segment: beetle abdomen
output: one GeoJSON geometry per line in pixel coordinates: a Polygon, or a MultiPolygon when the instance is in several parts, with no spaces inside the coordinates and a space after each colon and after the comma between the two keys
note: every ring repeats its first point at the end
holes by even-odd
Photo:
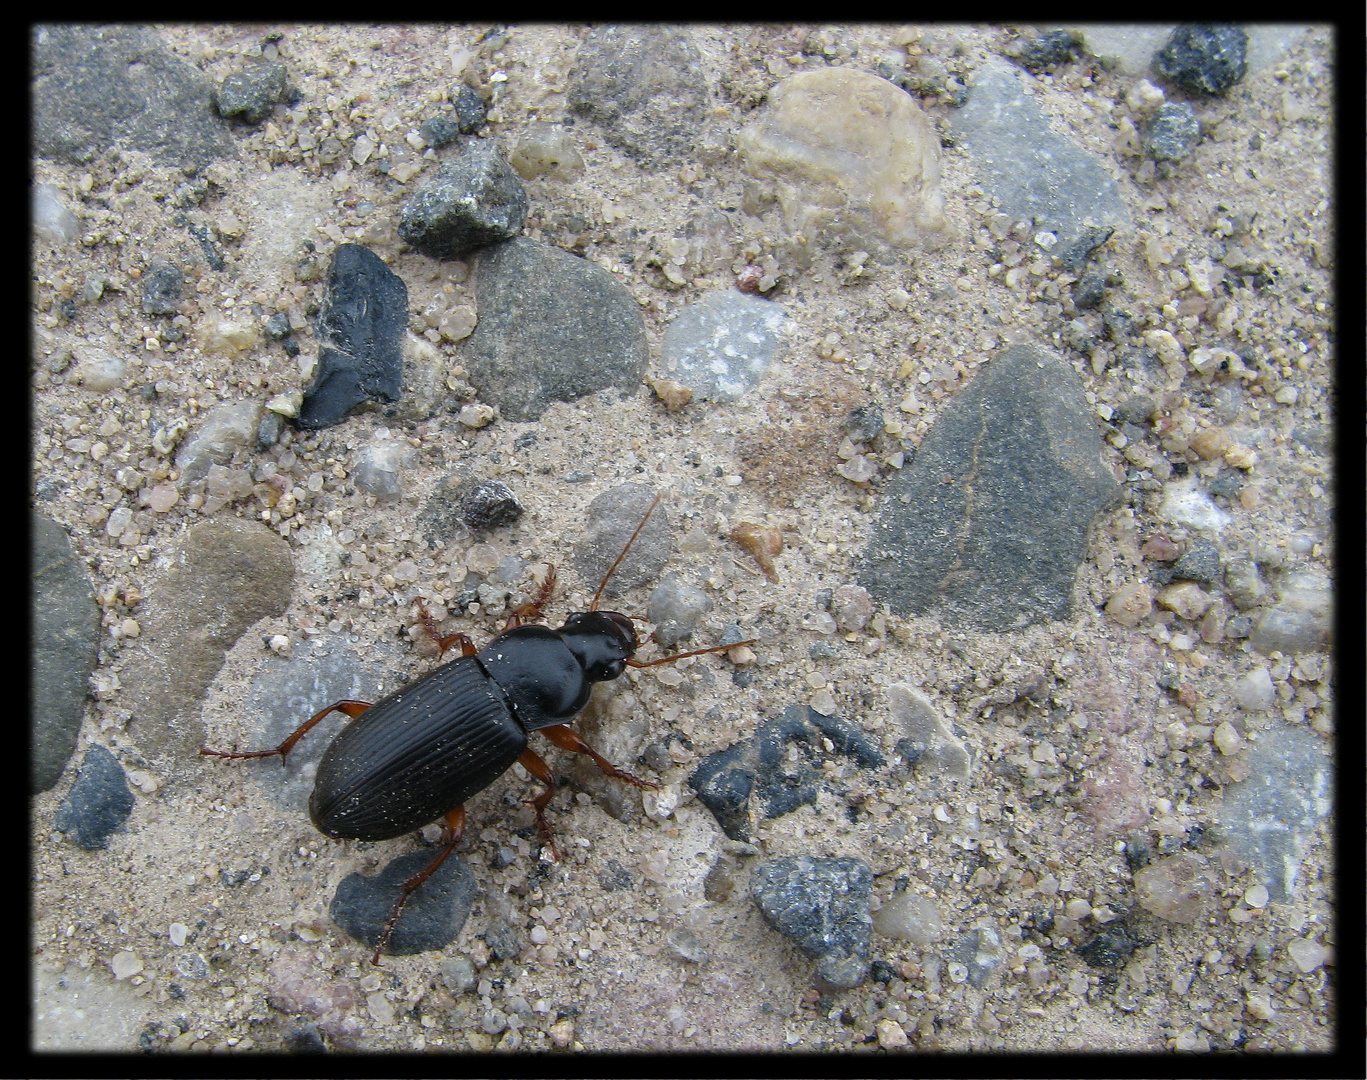
{"type": "Polygon", "coordinates": [[[527,746],[527,733],[513,716],[504,694],[471,655],[440,667],[417,682],[375,703],[339,733],[321,759],[309,808],[317,829],[334,838],[375,841],[394,838],[436,820],[493,782],[509,768],[527,746]]]}

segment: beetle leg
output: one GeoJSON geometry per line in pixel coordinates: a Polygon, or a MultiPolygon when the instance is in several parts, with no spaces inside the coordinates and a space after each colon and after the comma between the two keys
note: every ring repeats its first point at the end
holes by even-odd
{"type": "Polygon", "coordinates": [[[260,758],[278,755],[284,760],[297,742],[313,727],[332,711],[341,711],[354,719],[370,707],[371,703],[352,699],[344,699],[326,707],[314,715],[291,734],[287,739],[274,749],[249,752],[223,752],[202,748],[200,752],[201,756],[214,756],[228,758],[260,758]]]}
{"type": "Polygon", "coordinates": [[[544,607],[550,601],[556,582],[556,571],[553,564],[549,564],[549,570],[536,598],[520,606],[512,611],[504,628],[505,631],[522,625],[524,621],[532,621],[540,618],[544,607]]]}
{"type": "Polygon", "coordinates": [[[553,840],[550,828],[544,816],[544,808],[551,800],[557,787],[552,771],[541,757],[529,748],[521,753],[517,761],[536,779],[546,785],[546,791],[528,802],[535,809],[537,829],[543,840],[549,847],[555,861],[560,861],[560,854],[553,840]]]}
{"type": "Polygon", "coordinates": [[[463,803],[445,815],[445,825],[450,837],[445,847],[427,867],[403,883],[401,890],[382,933],[380,941],[372,958],[372,964],[378,966],[381,953],[388,947],[400,914],[412,893],[416,891],[441,865],[461,839],[465,825],[465,811],[463,803]]]}
{"type": "Polygon", "coordinates": [[[541,733],[562,748],[590,756],[604,773],[627,782],[639,788],[658,790],[658,785],[638,778],[619,769],[596,752],[572,729],[565,725],[555,725],[539,729],[541,733]]]}
{"type": "Polygon", "coordinates": [[[454,645],[459,644],[462,649],[462,656],[472,655],[478,651],[468,636],[459,632],[444,636],[439,634],[436,623],[425,603],[425,598],[418,597],[419,614],[424,631],[439,648],[439,658],[454,645]]]}

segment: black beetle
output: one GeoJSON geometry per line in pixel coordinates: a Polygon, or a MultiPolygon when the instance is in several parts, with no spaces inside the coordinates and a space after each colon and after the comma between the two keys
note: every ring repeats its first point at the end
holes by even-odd
{"type": "MultiPolygon", "coordinates": [[[[547,789],[533,800],[537,826],[555,858],[559,858],[543,813],[556,788],[553,772],[528,744],[529,733],[539,730],[558,746],[590,756],[603,772],[643,789],[657,786],[618,769],[591,748],[566,723],[586,705],[594,683],[618,678],[627,666],[644,667],[734,647],[727,644],[642,662],[633,658],[641,643],[628,615],[597,609],[603,590],[660,501],[658,495],[602,581],[589,611],[571,614],[559,630],[521,620],[539,616],[555,585],[553,567],[536,600],[512,612],[506,629],[478,651],[464,633],[438,639],[442,651],[459,642],[463,655],[374,704],[345,699],[320,710],[274,749],[249,752],[201,751],[201,755],[230,758],[286,757],[300,738],[328,714],[340,710],[354,719],[335,736],[320,761],[308,809],[314,825],[327,837],[373,841],[393,839],[443,817],[450,837],[445,847],[425,869],[404,883],[371,962],[377,965],[409,896],[436,871],[463,836],[464,803],[518,762],[547,789]]],[[[424,607],[424,623],[434,632],[424,607]]]]}

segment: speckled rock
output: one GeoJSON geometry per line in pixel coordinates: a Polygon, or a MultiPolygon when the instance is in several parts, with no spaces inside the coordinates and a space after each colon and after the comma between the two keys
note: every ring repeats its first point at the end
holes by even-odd
{"type": "Polygon", "coordinates": [[[1145,128],[1143,139],[1144,150],[1157,161],[1174,161],[1181,160],[1191,155],[1199,144],[1201,137],[1200,125],[1191,106],[1186,103],[1163,103],[1153,114],[1145,128]]]}
{"type": "MultiPolygon", "coordinates": [[[[452,853],[407,901],[385,954],[408,955],[445,948],[459,934],[479,892],[479,883],[467,864],[452,853]]],[[[329,915],[347,934],[371,948],[377,946],[404,882],[424,869],[438,853],[435,849],[407,852],[390,861],[379,874],[368,876],[353,872],[341,881],[329,906],[329,915]]]]}
{"type": "Polygon", "coordinates": [[[481,397],[510,421],[538,420],[553,401],[569,402],[611,387],[628,394],[639,385],[645,369],[647,350],[644,324],[637,301],[613,275],[598,266],[546,244],[522,238],[482,251],[472,260],[480,322],[461,346],[461,356],[481,397]]]}
{"type": "Polygon", "coordinates": [[[727,402],[735,401],[757,386],[781,347],[781,331],[786,319],[782,305],[746,295],[733,288],[715,292],[684,308],[665,329],[661,349],[661,367],[673,378],[691,390],[697,399],[727,402]]]}
{"type": "Polygon", "coordinates": [[[806,855],[768,860],[757,865],[752,874],[751,895],[769,925],[793,940],[805,953],[818,959],[817,978],[834,988],[849,988],[861,984],[867,976],[872,923],[868,908],[873,874],[868,865],[855,858],[812,858],[806,855]]]}
{"type": "Polygon", "coordinates": [[[248,124],[258,124],[269,116],[277,103],[285,97],[287,86],[286,68],[283,63],[263,61],[229,74],[215,92],[215,104],[223,117],[239,117],[248,124]]]}
{"type": "Polygon", "coordinates": [[[1153,67],[1164,77],[1182,89],[1192,93],[1221,96],[1243,79],[1247,70],[1246,55],[1248,36],[1242,26],[1213,24],[1183,24],[1174,29],[1167,43],[1153,57],[1153,67]]]}
{"type": "Polygon", "coordinates": [[[100,633],[100,613],[84,563],[73,554],[67,535],[60,525],[34,512],[30,522],[31,595],[30,600],[30,793],[34,794],[54,787],[75,747],[84,711],[89,676],[95,665],[100,633]]]}
{"type": "Polygon", "coordinates": [[[885,79],[851,67],[818,68],[791,75],[768,92],[766,111],[736,137],[745,169],[760,180],[775,186],[789,231],[819,238],[826,235],[843,243],[875,243],[943,245],[952,235],[940,189],[939,140],[916,100],[885,79]]]}
{"type": "Polygon", "coordinates": [[[527,195],[518,177],[498,153],[492,142],[467,145],[459,157],[442,165],[432,177],[426,180],[400,213],[399,235],[407,244],[435,259],[460,259],[480,247],[518,236],[528,209],[527,195]]]}

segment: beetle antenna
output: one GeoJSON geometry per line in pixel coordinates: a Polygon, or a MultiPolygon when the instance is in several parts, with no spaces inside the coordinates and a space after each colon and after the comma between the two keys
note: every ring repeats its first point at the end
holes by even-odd
{"type": "Polygon", "coordinates": [[[629,539],[621,552],[608,570],[596,593],[589,610],[594,611],[598,610],[600,599],[608,582],[626,556],[637,537],[641,532],[662,498],[663,492],[658,492],[644,516],[629,539]]]}

